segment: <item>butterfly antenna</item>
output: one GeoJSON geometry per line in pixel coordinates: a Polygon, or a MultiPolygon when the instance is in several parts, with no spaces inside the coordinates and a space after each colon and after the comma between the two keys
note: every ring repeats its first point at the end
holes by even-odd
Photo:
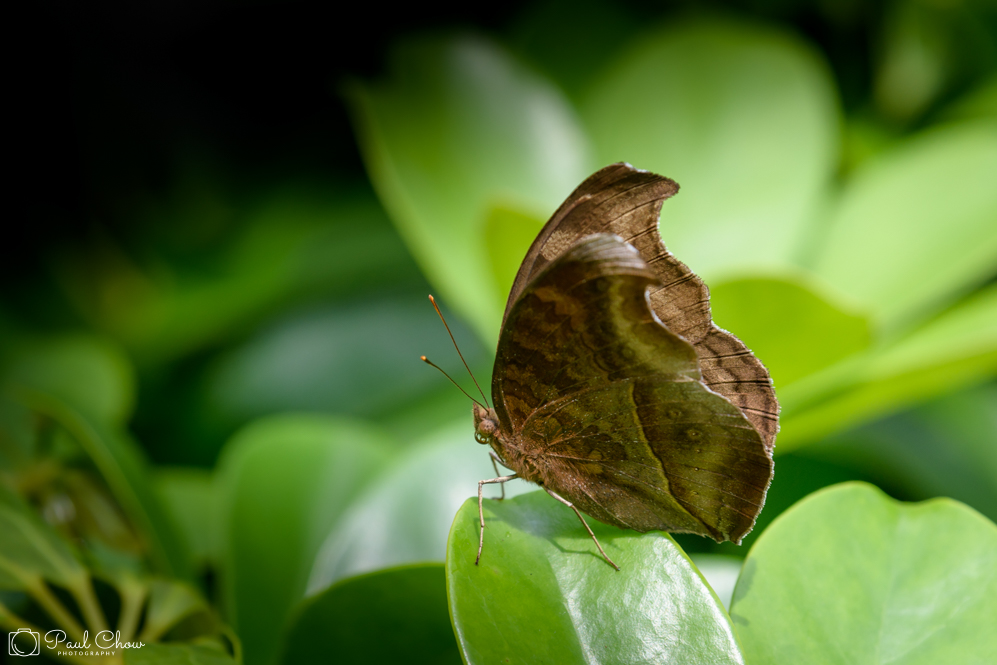
{"type": "Polygon", "coordinates": [[[477,405],[482,406],[476,399],[472,397],[441,368],[434,363],[427,359],[424,355],[419,358],[427,364],[437,369],[453,383],[457,388],[477,405]]]}
{"type": "Polygon", "coordinates": [[[488,408],[490,408],[487,398],[462,355],[450,330],[443,316],[432,295],[429,295],[429,299],[443,322],[449,334],[457,352],[470,375],[474,383],[486,404],[488,404],[488,408]]]}

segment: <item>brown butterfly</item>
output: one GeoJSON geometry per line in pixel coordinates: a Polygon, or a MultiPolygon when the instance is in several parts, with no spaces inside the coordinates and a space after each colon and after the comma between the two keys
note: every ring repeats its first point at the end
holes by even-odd
{"type": "Polygon", "coordinates": [[[494,408],[474,403],[475,440],[492,447],[491,458],[516,473],[479,482],[480,560],[484,534],[482,486],[521,478],[535,483],[575,511],[606,561],[613,565],[579,511],[621,528],[692,533],[737,543],[750,531],[762,507],[773,472],[772,450],[778,426],[778,406],[768,371],[736,337],[712,324],[707,286],[666,250],[657,229],[662,202],[679,191],[675,181],[619,162],[602,169],[585,180],[556,211],[531,246],[516,276],[504,315],[493,372],[492,389],[494,408]]]}

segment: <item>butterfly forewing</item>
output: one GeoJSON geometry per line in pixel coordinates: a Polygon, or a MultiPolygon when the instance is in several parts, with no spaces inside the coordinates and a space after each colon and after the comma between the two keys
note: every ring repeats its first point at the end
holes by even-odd
{"type": "Polygon", "coordinates": [[[694,346],[665,327],[653,314],[646,294],[661,283],[635,249],[614,235],[599,234],[581,240],[544,267],[520,293],[503,326],[493,376],[493,395],[502,433],[499,452],[523,477],[543,483],[589,514],[605,522],[642,531],[654,529],[689,532],[737,541],[750,529],[763,502],[771,474],[771,460],[759,434],[736,407],[703,385],[694,346]]]}
{"type": "Polygon", "coordinates": [[[597,233],[613,233],[635,247],[656,278],[648,293],[651,307],[668,329],[694,345],[700,360],[699,365],[704,383],[736,405],[762,436],[767,446],[772,447],[778,427],[778,406],[767,370],[736,337],[713,324],[709,304],[709,291],[703,282],[684,264],[667,251],[658,232],[658,220],[663,202],[678,192],[678,185],[670,179],[620,163],[605,167],[588,178],[570,195],[542,230],[530,248],[514,283],[507,305],[505,319],[529,283],[553,261],[585,236],[597,233]]]}

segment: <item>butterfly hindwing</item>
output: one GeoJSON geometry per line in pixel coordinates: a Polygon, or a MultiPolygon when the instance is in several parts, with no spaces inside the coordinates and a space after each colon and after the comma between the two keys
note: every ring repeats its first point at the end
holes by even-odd
{"type": "Polygon", "coordinates": [[[642,531],[654,529],[699,533],[720,540],[739,540],[753,525],[771,477],[772,462],[760,435],[737,408],[702,384],[697,352],[691,344],[662,325],[649,306],[647,293],[661,284],[657,276],[634,248],[611,234],[584,237],[546,265],[519,294],[502,329],[493,378],[495,407],[504,436],[501,454],[585,512],[605,522],[642,531]]]}

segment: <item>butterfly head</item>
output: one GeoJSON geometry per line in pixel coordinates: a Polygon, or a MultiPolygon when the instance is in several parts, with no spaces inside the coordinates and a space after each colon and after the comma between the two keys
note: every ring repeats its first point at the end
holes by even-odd
{"type": "Polygon", "coordinates": [[[494,439],[499,429],[498,417],[494,409],[484,407],[476,403],[473,406],[473,410],[475,429],[475,440],[481,444],[490,444],[494,439]]]}

